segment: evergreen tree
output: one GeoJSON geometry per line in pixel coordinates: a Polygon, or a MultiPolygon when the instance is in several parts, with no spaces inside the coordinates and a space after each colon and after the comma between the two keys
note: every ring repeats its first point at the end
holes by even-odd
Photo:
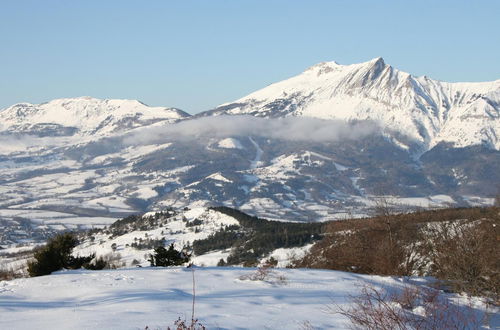
{"type": "Polygon", "coordinates": [[[174,266],[181,265],[189,261],[190,256],[183,252],[175,250],[173,242],[168,249],[162,246],[156,247],[153,253],[148,260],[151,264],[151,266],[174,266]]]}
{"type": "Polygon", "coordinates": [[[30,276],[39,276],[51,274],[53,272],[64,268],[69,269],[77,269],[82,267],[95,270],[105,268],[105,262],[102,260],[95,264],[90,264],[95,257],[95,253],[88,256],[75,257],[71,255],[73,249],[78,243],[76,236],[72,233],[62,233],[64,234],[59,234],[49,239],[46,245],[36,250],[34,254],[34,260],[28,263],[28,271],[30,276]]]}
{"type": "Polygon", "coordinates": [[[69,266],[75,263],[75,259],[71,255],[72,248],[77,245],[77,241],[74,235],[70,233],[63,233],[49,239],[46,245],[36,251],[34,255],[35,260],[28,263],[28,271],[31,276],[36,276],[47,275],[53,272],[69,266]]]}

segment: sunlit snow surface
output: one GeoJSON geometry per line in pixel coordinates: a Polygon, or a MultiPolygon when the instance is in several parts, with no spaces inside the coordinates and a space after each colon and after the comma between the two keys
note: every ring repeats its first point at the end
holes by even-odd
{"type": "MultiPolygon", "coordinates": [[[[179,318],[191,319],[192,289],[192,270],[187,268],[138,268],[104,271],[63,271],[48,276],[0,282],[0,329],[146,329],[165,329],[179,318]]],[[[240,276],[251,274],[255,269],[233,268],[195,268],[196,290],[195,317],[208,329],[303,329],[306,323],[315,329],[345,329],[348,325],[345,318],[330,311],[337,305],[347,307],[349,295],[355,295],[363,284],[392,291],[400,289],[405,285],[424,285],[428,282],[421,278],[406,279],[361,275],[332,271],[296,269],[276,269],[275,273],[286,277],[286,284],[261,281],[240,280],[240,276]]],[[[484,311],[484,306],[476,299],[472,303],[477,313],[484,311]]],[[[500,325],[498,315],[494,313],[491,322],[492,329],[500,325]]],[[[462,298],[455,302],[466,305],[466,301],[462,298]]]]}
{"type": "Polygon", "coordinates": [[[227,138],[222,140],[221,139],[218,143],[218,146],[221,148],[234,149],[242,149],[244,148],[240,142],[240,141],[234,138],[227,138]]]}
{"type": "Polygon", "coordinates": [[[90,97],[74,98],[57,99],[39,105],[26,103],[17,104],[5,109],[0,112],[0,118],[4,127],[16,127],[17,130],[30,128],[34,125],[40,125],[53,124],[68,128],[77,128],[79,135],[107,135],[119,129],[123,129],[124,125],[128,128],[139,127],[147,123],[166,121],[172,122],[188,115],[175,108],[157,107],[150,107],[136,100],[103,100],[90,97]]]}

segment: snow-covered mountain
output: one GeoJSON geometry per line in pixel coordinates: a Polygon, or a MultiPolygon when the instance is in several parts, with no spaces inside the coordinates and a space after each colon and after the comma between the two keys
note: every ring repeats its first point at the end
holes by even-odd
{"type": "Polygon", "coordinates": [[[173,208],[226,205],[268,219],[304,221],[322,221],[370,214],[379,196],[384,195],[395,208],[480,205],[491,204],[500,184],[500,81],[481,83],[447,83],[410,75],[393,68],[379,58],[362,64],[340,65],[333,62],[315,65],[298,76],[269,86],[246,97],[194,116],[173,108],[150,107],[133,100],[101,100],[90,98],[62,99],[39,105],[18,104],[0,111],[0,242],[12,243],[35,237],[42,239],[56,230],[104,225],[130,214],[173,208]],[[362,130],[369,126],[357,125],[366,121],[376,121],[381,129],[369,129],[363,134],[348,134],[352,130],[362,130]]]}
{"type": "Polygon", "coordinates": [[[0,131],[5,130],[13,132],[33,134],[46,136],[79,134],[80,135],[109,135],[113,133],[122,133],[126,130],[162,122],[173,122],[188,117],[188,114],[178,109],[161,107],[150,107],[136,100],[104,100],[88,97],[81,97],[77,98],[58,99],[45,103],[36,105],[27,103],[16,104],[0,111],[0,131]]]}
{"type": "MultiPolygon", "coordinates": [[[[462,147],[478,144],[485,144],[494,149],[500,149],[500,81],[473,83],[451,83],[434,80],[427,77],[416,77],[401,71],[385,63],[382,58],[376,58],[367,62],[349,65],[341,65],[334,62],[324,62],[313,66],[297,76],[271,85],[233,102],[224,104],[202,115],[239,114],[247,114],[264,117],[302,116],[327,119],[356,120],[373,120],[379,123],[389,135],[394,137],[394,131],[408,137],[425,151],[430,149],[441,142],[451,142],[456,147],[462,147]]],[[[404,138],[402,144],[408,143],[404,138]]]]}

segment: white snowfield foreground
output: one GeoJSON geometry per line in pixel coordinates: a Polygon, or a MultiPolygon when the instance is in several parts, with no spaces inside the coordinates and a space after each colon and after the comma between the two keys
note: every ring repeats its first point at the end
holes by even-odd
{"type": "MultiPolygon", "coordinates": [[[[165,329],[180,317],[190,320],[192,299],[192,270],[187,268],[138,268],[101,271],[65,271],[41,277],[0,282],[0,329],[146,329],[165,329]]],[[[396,290],[406,285],[426,285],[427,280],[420,278],[403,279],[391,277],[369,276],[333,271],[298,269],[277,269],[275,274],[287,277],[285,285],[274,282],[242,280],[241,276],[253,273],[256,269],[210,267],[195,268],[196,288],[196,318],[208,329],[340,329],[345,329],[349,325],[346,318],[330,311],[337,305],[346,307],[349,302],[349,296],[358,293],[361,285],[370,285],[378,289],[396,290]]],[[[493,328],[500,325],[499,315],[493,315],[489,322],[493,328]]],[[[485,309],[478,300],[474,300],[474,311],[481,313],[485,309]]]]}

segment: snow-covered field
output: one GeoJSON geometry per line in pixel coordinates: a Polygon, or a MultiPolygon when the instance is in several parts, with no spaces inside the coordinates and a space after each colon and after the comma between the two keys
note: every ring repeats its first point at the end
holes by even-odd
{"type": "MultiPolygon", "coordinates": [[[[180,317],[190,320],[192,301],[192,270],[188,268],[137,268],[103,271],[63,271],[47,276],[0,282],[0,329],[146,329],[165,329],[180,317]]],[[[195,317],[208,329],[342,329],[348,326],[347,319],[330,311],[337,306],[347,307],[350,295],[356,295],[362,285],[370,285],[377,289],[397,290],[406,285],[426,285],[428,280],[420,278],[406,279],[363,275],[333,271],[298,269],[275,269],[276,275],[286,276],[286,283],[280,284],[274,281],[259,281],[241,280],[241,276],[253,273],[256,269],[210,267],[206,268],[195,268],[196,288],[195,317]]],[[[498,314],[493,314],[489,322],[493,328],[500,326],[498,314]]],[[[475,313],[482,313],[482,305],[476,299],[473,305],[475,313]]],[[[464,299],[460,297],[460,303],[465,306],[464,299]]]]}

